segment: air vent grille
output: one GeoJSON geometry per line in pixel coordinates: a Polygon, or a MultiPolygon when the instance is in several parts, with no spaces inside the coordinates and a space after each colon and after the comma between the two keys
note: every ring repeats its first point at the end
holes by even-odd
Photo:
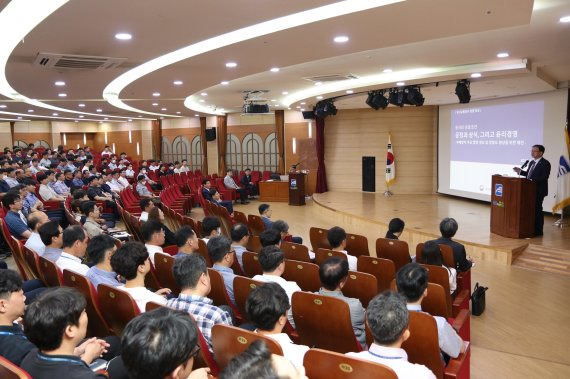
{"type": "Polygon", "coordinates": [[[67,69],[99,70],[104,70],[118,67],[122,63],[127,59],[125,58],[106,57],[98,56],[70,55],[65,54],[45,53],[38,53],[33,64],[35,66],[46,68],[67,69]]]}
{"type": "Polygon", "coordinates": [[[353,74],[332,74],[330,75],[322,75],[310,77],[307,77],[303,78],[303,79],[316,83],[320,82],[321,83],[338,81],[347,80],[358,79],[358,76],[357,76],[353,74]]]}

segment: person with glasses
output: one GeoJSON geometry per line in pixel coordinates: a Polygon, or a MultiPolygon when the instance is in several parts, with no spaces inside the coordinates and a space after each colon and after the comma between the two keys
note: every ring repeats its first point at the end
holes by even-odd
{"type": "Polygon", "coordinates": [[[197,328],[195,324],[186,313],[162,307],[153,311],[144,313],[131,320],[127,325],[123,333],[122,342],[122,359],[130,377],[135,379],[140,378],[206,378],[210,372],[210,368],[202,368],[192,371],[193,364],[200,351],[197,328]]]}
{"type": "Polygon", "coordinates": [[[117,249],[113,238],[105,234],[101,234],[91,239],[87,248],[87,255],[88,259],[93,265],[87,272],[86,276],[91,282],[96,290],[98,285],[102,283],[117,287],[123,284],[117,279],[117,275],[113,270],[111,266],[111,258],[117,249]]]}
{"type": "Polygon", "coordinates": [[[85,276],[90,267],[81,262],[84,257],[88,242],[88,237],[84,230],[81,226],[76,225],[66,228],[63,233],[62,244],[63,250],[59,258],[55,262],[56,266],[62,271],[68,269],[77,273],[85,276]]]}
{"type": "Polygon", "coordinates": [[[27,221],[22,212],[22,208],[23,204],[20,195],[15,193],[8,193],[2,198],[2,202],[5,207],[9,209],[4,219],[5,222],[11,234],[18,239],[26,239],[30,237],[32,233],[27,224],[27,221]]]}
{"type": "Polygon", "coordinates": [[[236,276],[231,268],[235,260],[235,252],[231,247],[231,242],[226,236],[217,236],[210,239],[207,244],[208,253],[213,263],[212,268],[220,273],[223,279],[229,298],[234,305],[236,304],[234,296],[233,283],[234,279],[236,276]]]}

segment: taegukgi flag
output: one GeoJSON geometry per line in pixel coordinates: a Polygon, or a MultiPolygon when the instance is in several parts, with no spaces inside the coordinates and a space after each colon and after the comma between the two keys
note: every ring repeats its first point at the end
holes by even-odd
{"type": "Polygon", "coordinates": [[[386,175],[386,182],[387,186],[388,186],[394,182],[396,177],[395,172],[395,159],[393,151],[393,149],[391,141],[391,136],[389,133],[389,136],[387,148],[387,152],[386,175]]]}

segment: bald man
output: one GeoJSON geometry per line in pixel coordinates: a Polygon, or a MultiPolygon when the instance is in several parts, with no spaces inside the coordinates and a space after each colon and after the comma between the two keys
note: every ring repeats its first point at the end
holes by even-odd
{"type": "Polygon", "coordinates": [[[25,244],[25,246],[35,252],[39,255],[43,255],[45,249],[45,245],[41,240],[38,230],[43,224],[49,221],[47,214],[41,211],[37,211],[29,214],[27,220],[28,226],[32,232],[25,244]]]}

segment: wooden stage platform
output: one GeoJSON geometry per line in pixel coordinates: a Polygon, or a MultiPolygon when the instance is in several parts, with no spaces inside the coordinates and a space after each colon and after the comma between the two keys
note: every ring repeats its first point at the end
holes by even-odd
{"type": "MultiPolygon", "coordinates": [[[[438,194],[430,195],[395,195],[389,198],[377,193],[345,192],[334,191],[313,195],[316,211],[342,225],[348,231],[361,234],[383,236],[390,218],[398,217],[404,220],[406,225],[401,239],[407,241],[412,251],[418,243],[439,237],[439,221],[445,217],[453,217],[458,221],[459,228],[455,239],[465,245],[468,254],[479,260],[492,261],[506,265],[511,265],[517,256],[530,246],[530,249],[546,251],[551,247],[558,254],[567,252],[570,259],[570,228],[562,229],[552,226],[555,218],[551,216],[545,216],[544,236],[530,239],[512,239],[489,233],[490,207],[488,203],[438,194]],[[360,228],[363,232],[359,233],[360,228]]],[[[375,241],[369,241],[371,251],[375,251],[375,241]]],[[[546,258],[544,264],[557,265],[546,258]]]]}

